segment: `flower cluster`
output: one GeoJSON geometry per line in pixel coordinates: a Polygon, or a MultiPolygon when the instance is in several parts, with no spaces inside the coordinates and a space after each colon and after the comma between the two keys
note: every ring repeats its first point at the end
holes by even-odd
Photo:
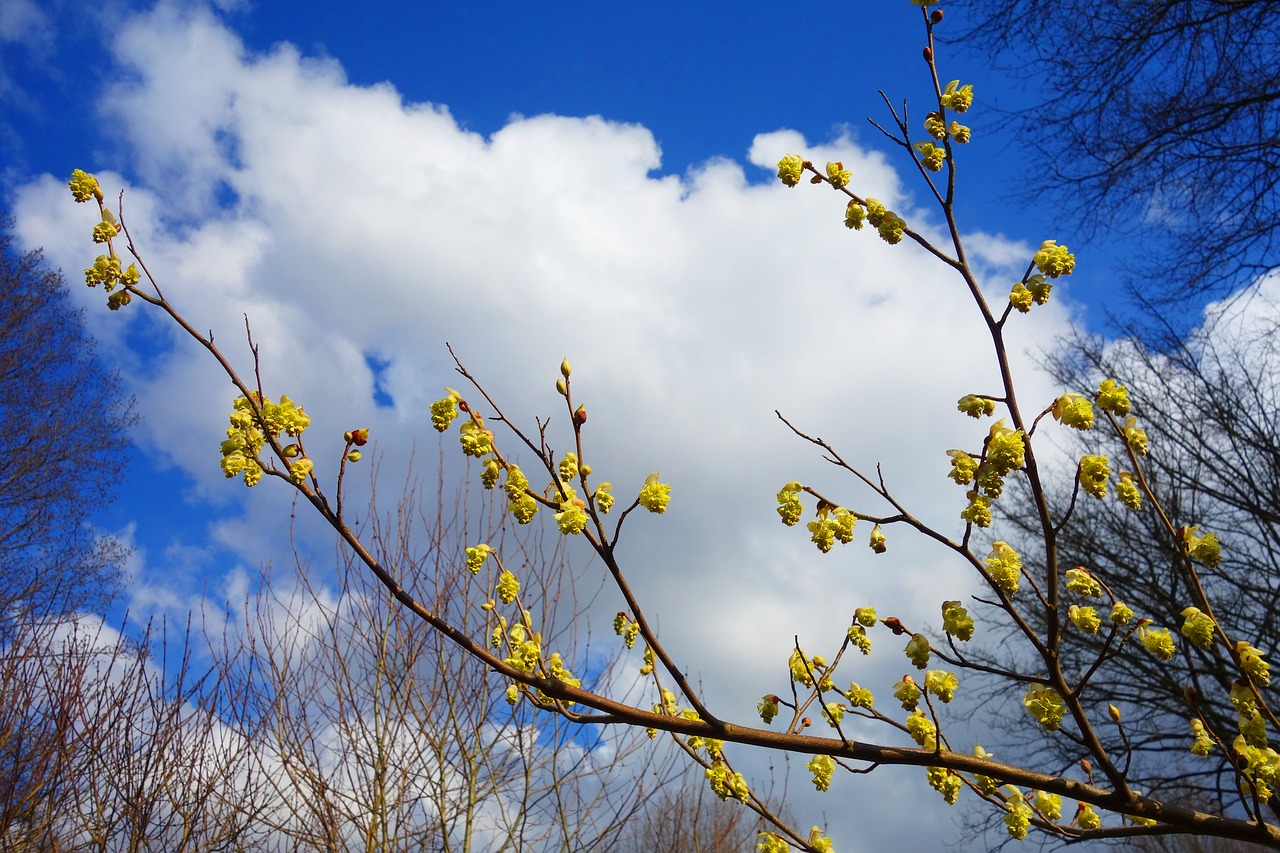
{"type": "Polygon", "coordinates": [[[993,414],[995,409],[995,402],[988,397],[971,394],[967,394],[959,399],[957,406],[958,411],[976,419],[993,414]]]}
{"type": "Polygon", "coordinates": [[[1078,629],[1087,634],[1095,634],[1100,630],[1101,620],[1095,607],[1089,606],[1071,605],[1068,609],[1068,618],[1078,629]]]}
{"type": "Polygon", "coordinates": [[[1024,706],[1033,719],[1048,731],[1056,731],[1063,720],[1066,708],[1061,695],[1054,689],[1046,685],[1034,685],[1029,688],[1024,696],[1024,706]]]}
{"type": "Polygon", "coordinates": [[[831,756],[825,755],[815,755],[806,766],[813,775],[813,779],[816,790],[823,792],[829,790],[835,768],[835,763],[831,756]]]}
{"type": "Polygon", "coordinates": [[[778,177],[787,187],[795,187],[800,182],[806,162],[802,157],[794,154],[787,154],[778,162],[778,177]]]}
{"type": "Polygon", "coordinates": [[[962,641],[967,641],[971,639],[974,633],[975,627],[974,621],[960,601],[943,601],[942,606],[943,630],[950,636],[962,641]]]}
{"type": "Polygon", "coordinates": [[[993,583],[1001,590],[1008,595],[1013,595],[1018,591],[1022,566],[1020,555],[1004,541],[998,540],[993,544],[989,555],[985,558],[984,563],[993,583]]]}
{"type": "Polygon", "coordinates": [[[1168,628],[1152,628],[1147,625],[1140,624],[1138,631],[1140,640],[1146,650],[1160,660],[1165,661],[1171,660],[1176,651],[1176,645],[1168,628]]]}
{"type": "Polygon", "coordinates": [[[1200,719],[1192,719],[1190,724],[1194,739],[1189,751],[1195,755],[1202,757],[1207,757],[1215,745],[1213,740],[1208,733],[1203,723],[1200,719]]]}
{"type": "Polygon", "coordinates": [[[1220,547],[1215,533],[1210,533],[1203,535],[1198,535],[1198,526],[1186,526],[1181,529],[1180,534],[1190,557],[1210,568],[1215,568],[1221,563],[1221,554],[1220,547]]]}
{"type": "Polygon", "coordinates": [[[918,708],[908,716],[905,725],[908,733],[922,749],[937,749],[937,727],[922,709],[918,708]]]}
{"type": "Polygon", "coordinates": [[[845,169],[842,162],[828,162],[826,166],[826,172],[829,184],[835,189],[841,189],[848,185],[851,178],[851,174],[850,170],[845,169]]]}
{"type": "Polygon", "coordinates": [[[1102,595],[1102,587],[1098,580],[1080,565],[1066,571],[1064,580],[1066,590],[1082,596],[1098,598],[1102,595]]]}
{"type": "Polygon", "coordinates": [[[1096,400],[1100,408],[1119,417],[1124,417],[1129,414],[1131,406],[1126,386],[1117,383],[1114,379],[1110,378],[1102,381],[1096,400]]]}
{"type": "Polygon", "coordinates": [[[94,199],[98,202],[101,218],[92,231],[92,238],[95,243],[105,243],[108,249],[107,254],[99,255],[92,266],[84,270],[87,287],[94,287],[101,283],[108,294],[108,307],[112,310],[117,310],[131,301],[131,289],[141,281],[141,273],[136,264],[131,263],[127,269],[122,270],[119,258],[115,252],[111,241],[119,234],[120,226],[109,208],[105,207],[103,194],[95,176],[76,168],[68,183],[75,201],[81,203],[94,199]]]}
{"type": "Polygon", "coordinates": [[[866,201],[867,220],[872,226],[877,228],[880,237],[891,245],[900,242],[905,232],[906,223],[892,211],[887,209],[878,199],[868,197],[866,201]]]}
{"type": "Polygon", "coordinates": [[[1103,455],[1087,455],[1082,456],[1079,465],[1078,480],[1084,491],[1096,498],[1100,499],[1106,495],[1108,483],[1111,471],[1107,457],[1103,455]]]}
{"type": "Polygon", "coordinates": [[[1075,256],[1064,246],[1059,246],[1055,240],[1045,240],[1033,257],[1033,263],[1040,272],[1050,278],[1057,278],[1063,275],[1069,275],[1073,272],[1075,265],[1075,256]]]}
{"type": "Polygon", "coordinates": [[[849,688],[841,694],[850,702],[852,707],[858,708],[871,709],[874,703],[874,696],[870,690],[862,687],[855,682],[851,682],[849,688]]]}
{"type": "MultiPolygon", "coordinates": [[[[226,440],[221,443],[221,469],[228,479],[242,474],[246,486],[254,486],[261,480],[263,469],[259,455],[269,436],[276,437],[283,434],[298,438],[310,424],[310,417],[287,396],[282,396],[277,404],[269,398],[261,398],[255,414],[255,408],[248,397],[242,396],[234,401],[226,440]]],[[[312,470],[311,460],[304,457],[289,463],[290,479],[299,484],[312,470]]],[[[285,449],[287,455],[296,456],[300,451],[297,444],[285,449]]]]}
{"type": "Polygon", "coordinates": [[[659,472],[654,472],[648,476],[640,492],[638,500],[640,505],[651,512],[658,514],[664,513],[670,498],[670,485],[659,482],[659,472]]]}
{"type": "Polygon", "coordinates": [[[1122,602],[1117,602],[1113,605],[1110,618],[1113,624],[1120,626],[1126,625],[1134,618],[1134,613],[1132,609],[1122,602]]]}
{"type": "Polygon", "coordinates": [[[939,792],[947,803],[953,805],[957,802],[959,794],[962,788],[963,781],[961,776],[953,771],[938,767],[928,767],[927,772],[927,778],[929,785],[939,792]]]}
{"type": "Polygon", "coordinates": [[[1061,813],[1062,799],[1059,795],[1041,791],[1037,791],[1035,795],[1035,808],[1046,818],[1052,821],[1060,820],[1062,815],[1061,813]]]}
{"type": "Polygon", "coordinates": [[[928,670],[925,676],[925,688],[928,693],[936,697],[943,703],[948,703],[952,701],[955,691],[958,687],[958,677],[953,673],[941,670],[928,670]]]}
{"type": "Polygon", "coordinates": [[[905,711],[914,711],[923,693],[912,677],[908,674],[893,686],[893,696],[898,700],[905,711]]]}
{"type": "Polygon", "coordinates": [[[1134,476],[1131,472],[1123,471],[1118,475],[1117,496],[1123,505],[1135,511],[1141,509],[1142,499],[1142,494],[1134,480],[1134,476]]]}
{"type": "Polygon", "coordinates": [[[1083,431],[1091,429],[1094,423],[1095,417],[1092,402],[1079,393],[1069,392],[1056,399],[1051,409],[1054,418],[1065,425],[1083,431]]]}
{"type": "Polygon", "coordinates": [[[824,553],[829,552],[836,541],[845,544],[851,543],[856,520],[856,516],[844,507],[834,507],[824,504],[819,508],[816,519],[808,523],[807,528],[811,534],[811,541],[824,553]]]}
{"type": "Polygon", "coordinates": [[[706,776],[712,790],[721,800],[736,799],[745,803],[749,797],[749,789],[743,774],[732,771],[723,760],[716,760],[706,771],[706,776]]]}
{"type": "Polygon", "coordinates": [[[1009,299],[1012,306],[1021,313],[1028,313],[1034,305],[1043,305],[1048,302],[1052,291],[1052,286],[1047,280],[1045,274],[1034,274],[1024,281],[1016,282],[1011,290],[1009,299]]]}
{"type": "Polygon", "coordinates": [[[625,612],[619,611],[615,617],[613,625],[616,634],[623,638],[625,646],[629,649],[634,648],[635,642],[640,630],[639,623],[629,618],[625,612]]]}
{"type": "Polygon", "coordinates": [[[914,144],[913,148],[919,156],[921,165],[929,171],[934,172],[940,171],[945,163],[946,155],[945,149],[929,141],[922,141],[914,144]]]}
{"type": "Polygon", "coordinates": [[[1261,656],[1261,652],[1246,641],[1238,641],[1235,645],[1236,654],[1240,661],[1242,672],[1255,684],[1263,687],[1270,686],[1269,665],[1261,656]]]}
{"type": "Polygon", "coordinates": [[[520,583],[512,572],[504,570],[500,575],[495,587],[497,593],[499,598],[503,603],[509,604],[516,600],[520,587],[520,583]]]}
{"type": "Polygon", "coordinates": [[[860,231],[866,218],[866,209],[856,200],[850,200],[846,207],[845,218],[844,223],[847,228],[860,231]]]}
{"type": "Polygon", "coordinates": [[[1211,617],[1196,607],[1190,606],[1180,611],[1185,620],[1179,632],[1195,647],[1204,650],[1211,648],[1214,642],[1214,633],[1216,625],[1211,617]]]}
{"type": "MultiPolygon", "coordinates": [[[[959,485],[976,484],[967,494],[969,504],[961,513],[962,519],[979,527],[989,527],[991,522],[991,503],[1002,495],[1005,477],[1011,472],[1022,467],[1026,451],[1025,438],[1022,431],[1006,427],[1002,418],[991,426],[981,459],[961,450],[946,451],[951,458],[952,469],[948,476],[959,485]]],[[[958,409],[976,417],[987,412],[987,407],[980,402],[985,398],[970,395],[959,400],[958,409]]]]}
{"type": "Polygon", "coordinates": [[[931,647],[928,639],[924,634],[915,633],[909,639],[904,650],[905,654],[917,669],[925,669],[930,659],[931,647]]]}
{"type": "Polygon", "coordinates": [[[965,113],[973,103],[973,86],[968,84],[960,86],[960,80],[954,80],[949,82],[941,97],[940,102],[943,107],[951,109],[958,113],[965,113]]]}

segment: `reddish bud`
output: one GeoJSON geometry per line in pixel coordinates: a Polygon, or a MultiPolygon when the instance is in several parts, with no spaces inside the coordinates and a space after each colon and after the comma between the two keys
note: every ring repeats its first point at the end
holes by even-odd
{"type": "Polygon", "coordinates": [[[801,721],[801,728],[807,728],[812,725],[812,721],[810,717],[804,717],[801,721]]]}
{"type": "Polygon", "coordinates": [[[816,175],[810,179],[810,184],[816,184],[823,183],[825,179],[821,175],[816,175]]]}
{"type": "Polygon", "coordinates": [[[900,635],[910,633],[902,624],[898,617],[889,617],[880,621],[896,635],[900,635]]]}
{"type": "Polygon", "coordinates": [[[585,423],[587,420],[587,413],[584,406],[580,405],[573,414],[574,422],[580,425],[585,423]]]}
{"type": "Polygon", "coordinates": [[[944,14],[942,9],[934,9],[930,15],[930,23],[934,25],[938,24],[943,20],[944,14]]]}
{"type": "Polygon", "coordinates": [[[465,400],[460,400],[457,402],[457,406],[460,411],[464,413],[469,413],[470,411],[469,407],[465,400]]]}
{"type": "Polygon", "coordinates": [[[363,446],[367,443],[369,434],[368,428],[355,429],[349,433],[348,441],[357,446],[363,446]]]}
{"type": "Polygon", "coordinates": [[[933,62],[933,53],[930,47],[926,46],[923,50],[922,54],[926,62],[931,63],[933,62]]]}

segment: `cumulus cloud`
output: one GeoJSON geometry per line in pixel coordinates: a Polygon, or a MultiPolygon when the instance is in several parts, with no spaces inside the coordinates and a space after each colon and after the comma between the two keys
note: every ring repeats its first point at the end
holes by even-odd
{"type": "MultiPolygon", "coordinates": [[[[313,452],[330,478],[345,429],[371,425],[385,472],[436,443],[423,410],[445,384],[461,387],[443,344],[447,341],[523,428],[550,414],[554,447],[568,443],[553,386],[562,357],[573,359],[575,395],[590,410],[586,457],[625,498],[655,469],[674,487],[667,515],[630,520],[618,554],[674,656],[700,677],[715,705],[748,722],[759,694],[782,688],[793,636],[813,652],[837,645],[854,606],[872,604],[915,625],[936,624],[939,600],[964,596],[973,579],[940,549],[889,527],[889,552],[878,558],[860,543],[822,558],[801,531],[779,526],[772,496],[783,483],[798,478],[859,511],[890,514],[891,509],[779,423],[775,408],[869,474],[880,464],[886,485],[915,515],[946,532],[957,531],[964,492],[946,480],[948,448],[979,446],[986,428],[956,414],[958,396],[999,387],[989,339],[962,279],[914,245],[886,246],[872,234],[844,230],[842,197],[823,187],[786,188],[762,178],[787,151],[844,162],[856,181],[942,245],[940,220],[885,156],[844,138],[814,142],[784,128],[743,140],[745,159],[713,159],[681,176],[660,175],[661,151],[648,129],[599,117],[517,116],[489,138],[464,130],[441,104],[406,103],[391,85],[351,86],[336,61],[309,59],[288,44],[254,55],[208,10],[165,4],[123,22],[112,45],[120,73],[97,107],[129,146],[128,175],[99,174],[110,194],[125,187],[126,218],[167,295],[247,373],[253,370],[242,335],[249,316],[267,394],[288,393],[313,415],[313,452]],[[375,377],[394,405],[374,407],[375,377]]],[[[271,484],[250,493],[224,482],[215,462],[232,391],[202,351],[162,330],[139,304],[110,317],[88,291],[95,330],[124,362],[146,417],[144,442],[151,452],[191,478],[194,501],[245,502],[214,534],[250,565],[282,556],[289,497],[271,484]]],[[[61,182],[48,176],[25,186],[16,206],[22,236],[70,271],[91,262],[91,211],[72,205],[61,182]]],[[[1068,309],[1053,303],[1013,322],[1013,350],[1030,410],[1055,396],[1024,355],[1068,327],[1068,309]]],[[[998,299],[1029,258],[1031,247],[976,231],[970,249],[998,299]]],[[[857,797],[868,843],[885,843],[902,830],[872,819],[879,795],[857,797]]],[[[897,658],[858,679],[883,690],[902,673],[897,658]]],[[[324,537],[314,522],[303,520],[294,535],[324,537]]],[[[891,778],[918,788],[924,781],[901,771],[891,778]]]]}

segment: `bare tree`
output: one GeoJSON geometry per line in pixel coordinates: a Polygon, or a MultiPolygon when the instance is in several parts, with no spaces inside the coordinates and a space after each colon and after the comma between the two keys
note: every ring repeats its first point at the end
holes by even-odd
{"type": "MultiPolygon", "coordinates": [[[[1153,345],[1149,328],[1113,343],[1080,335],[1047,364],[1065,388],[1095,388],[1101,378],[1117,377],[1127,385],[1135,414],[1141,417],[1150,440],[1147,477],[1168,513],[1198,520],[1208,528],[1231,531],[1230,547],[1223,550],[1221,563],[1200,573],[1200,581],[1219,604],[1219,619],[1232,634],[1269,638],[1280,636],[1280,382],[1280,345],[1267,318],[1276,316],[1276,306],[1263,304],[1265,294],[1244,295],[1223,307],[1189,338],[1167,333],[1153,345]]],[[[1224,809],[1240,797],[1229,757],[1216,752],[1212,760],[1188,754],[1188,720],[1199,713],[1221,731],[1237,725],[1238,710],[1225,698],[1240,676],[1226,650],[1184,643],[1179,651],[1186,670],[1171,670],[1142,655],[1115,655],[1092,677],[1093,690],[1124,708],[1144,708],[1143,713],[1126,716],[1125,740],[1113,734],[1107,748],[1149,756],[1143,786],[1224,809]]],[[[1155,515],[1133,513],[1113,502],[1076,502],[1071,522],[1057,539],[1062,558],[1097,573],[1109,583],[1133,590],[1155,618],[1182,623],[1188,592],[1182,579],[1168,570],[1179,556],[1155,515]]],[[[1101,637],[1080,632],[1067,635],[1062,655],[1075,666],[1083,666],[1102,651],[1101,637]]],[[[1070,767],[1080,756],[1060,741],[1041,757],[1049,766],[1070,767]]],[[[1056,514],[1065,513],[1074,500],[1068,491],[1052,495],[1056,514]]],[[[1068,448],[1077,456],[1091,440],[1079,432],[1068,448]]],[[[1036,521],[1013,514],[1006,520],[1026,532],[1036,521]]],[[[1267,806],[1279,815],[1275,801],[1267,806]]]]}
{"type": "MultiPolygon", "coordinates": [[[[285,580],[269,575],[247,608],[243,637],[219,666],[257,722],[253,739],[257,778],[270,780],[271,791],[259,811],[281,849],[390,851],[412,849],[448,851],[604,849],[651,794],[655,796],[680,777],[673,750],[653,750],[642,731],[589,728],[507,703],[506,683],[437,632],[423,630],[417,617],[392,603],[348,551],[342,551],[336,578],[307,565],[285,580]]],[[[467,572],[457,572],[457,558],[470,541],[496,541],[501,535],[501,516],[468,517],[466,496],[437,493],[430,502],[413,489],[387,518],[374,513],[366,532],[401,583],[458,623],[483,625],[488,591],[467,572]]],[[[511,551],[523,553],[544,623],[563,629],[546,638],[587,666],[581,611],[591,600],[582,598],[581,572],[572,571],[560,542],[547,554],[528,538],[510,541],[511,551]]],[[[591,664],[600,684],[617,678],[617,654],[591,664]]]]}
{"type": "Polygon", "coordinates": [[[1141,293],[1185,298],[1207,290],[1220,293],[1280,264],[1280,152],[1274,142],[1280,135],[1280,5],[1273,0],[1143,0],[1139,2],[1099,3],[1088,0],[1049,0],[1030,8],[1016,0],[965,0],[952,11],[966,29],[961,41],[1008,64],[1008,69],[1037,80],[1037,101],[1011,114],[1021,140],[1040,154],[1028,167],[1027,198],[1042,206],[1046,199],[1077,221],[1080,214],[1099,231],[1119,231],[1146,248],[1132,257],[1132,268],[1141,293]]]}
{"type": "Polygon", "coordinates": [[[613,849],[617,853],[684,853],[689,850],[704,853],[739,853],[752,847],[756,838],[758,821],[748,812],[713,795],[703,780],[695,778],[703,773],[702,768],[690,770],[689,777],[684,784],[668,789],[659,796],[646,802],[642,811],[628,826],[622,837],[613,849]]]}
{"type": "Polygon", "coordinates": [[[94,509],[108,502],[123,469],[129,429],[134,421],[129,400],[121,393],[118,373],[99,357],[84,326],[82,312],[72,307],[61,275],[46,268],[38,251],[19,255],[14,251],[7,218],[0,218],[0,456],[6,460],[0,471],[0,629],[20,610],[41,614],[99,607],[113,596],[123,549],[115,542],[98,536],[86,525],[94,509]]]}

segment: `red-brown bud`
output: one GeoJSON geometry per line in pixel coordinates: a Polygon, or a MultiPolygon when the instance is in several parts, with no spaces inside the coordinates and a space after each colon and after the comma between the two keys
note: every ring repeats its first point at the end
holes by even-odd
{"type": "Polygon", "coordinates": [[[369,434],[368,428],[363,428],[354,430],[349,433],[350,436],[349,441],[356,446],[363,446],[367,443],[369,434]]]}
{"type": "Polygon", "coordinates": [[[816,175],[810,179],[810,184],[816,184],[823,183],[825,179],[821,175],[816,175]]]}
{"type": "Polygon", "coordinates": [[[930,24],[936,25],[943,20],[944,14],[942,9],[934,9],[930,15],[930,24]]]}
{"type": "Polygon", "coordinates": [[[927,63],[933,63],[933,52],[930,47],[926,46],[922,52],[923,57],[927,63]]]}
{"type": "Polygon", "coordinates": [[[460,400],[457,402],[457,406],[460,411],[464,413],[469,413],[470,411],[469,407],[465,400],[460,400]]]}
{"type": "Polygon", "coordinates": [[[896,635],[900,635],[910,633],[902,624],[898,617],[889,617],[880,621],[896,635]]]}
{"type": "Polygon", "coordinates": [[[573,417],[576,424],[581,425],[587,421],[587,413],[584,406],[580,405],[573,413],[573,417]]]}

